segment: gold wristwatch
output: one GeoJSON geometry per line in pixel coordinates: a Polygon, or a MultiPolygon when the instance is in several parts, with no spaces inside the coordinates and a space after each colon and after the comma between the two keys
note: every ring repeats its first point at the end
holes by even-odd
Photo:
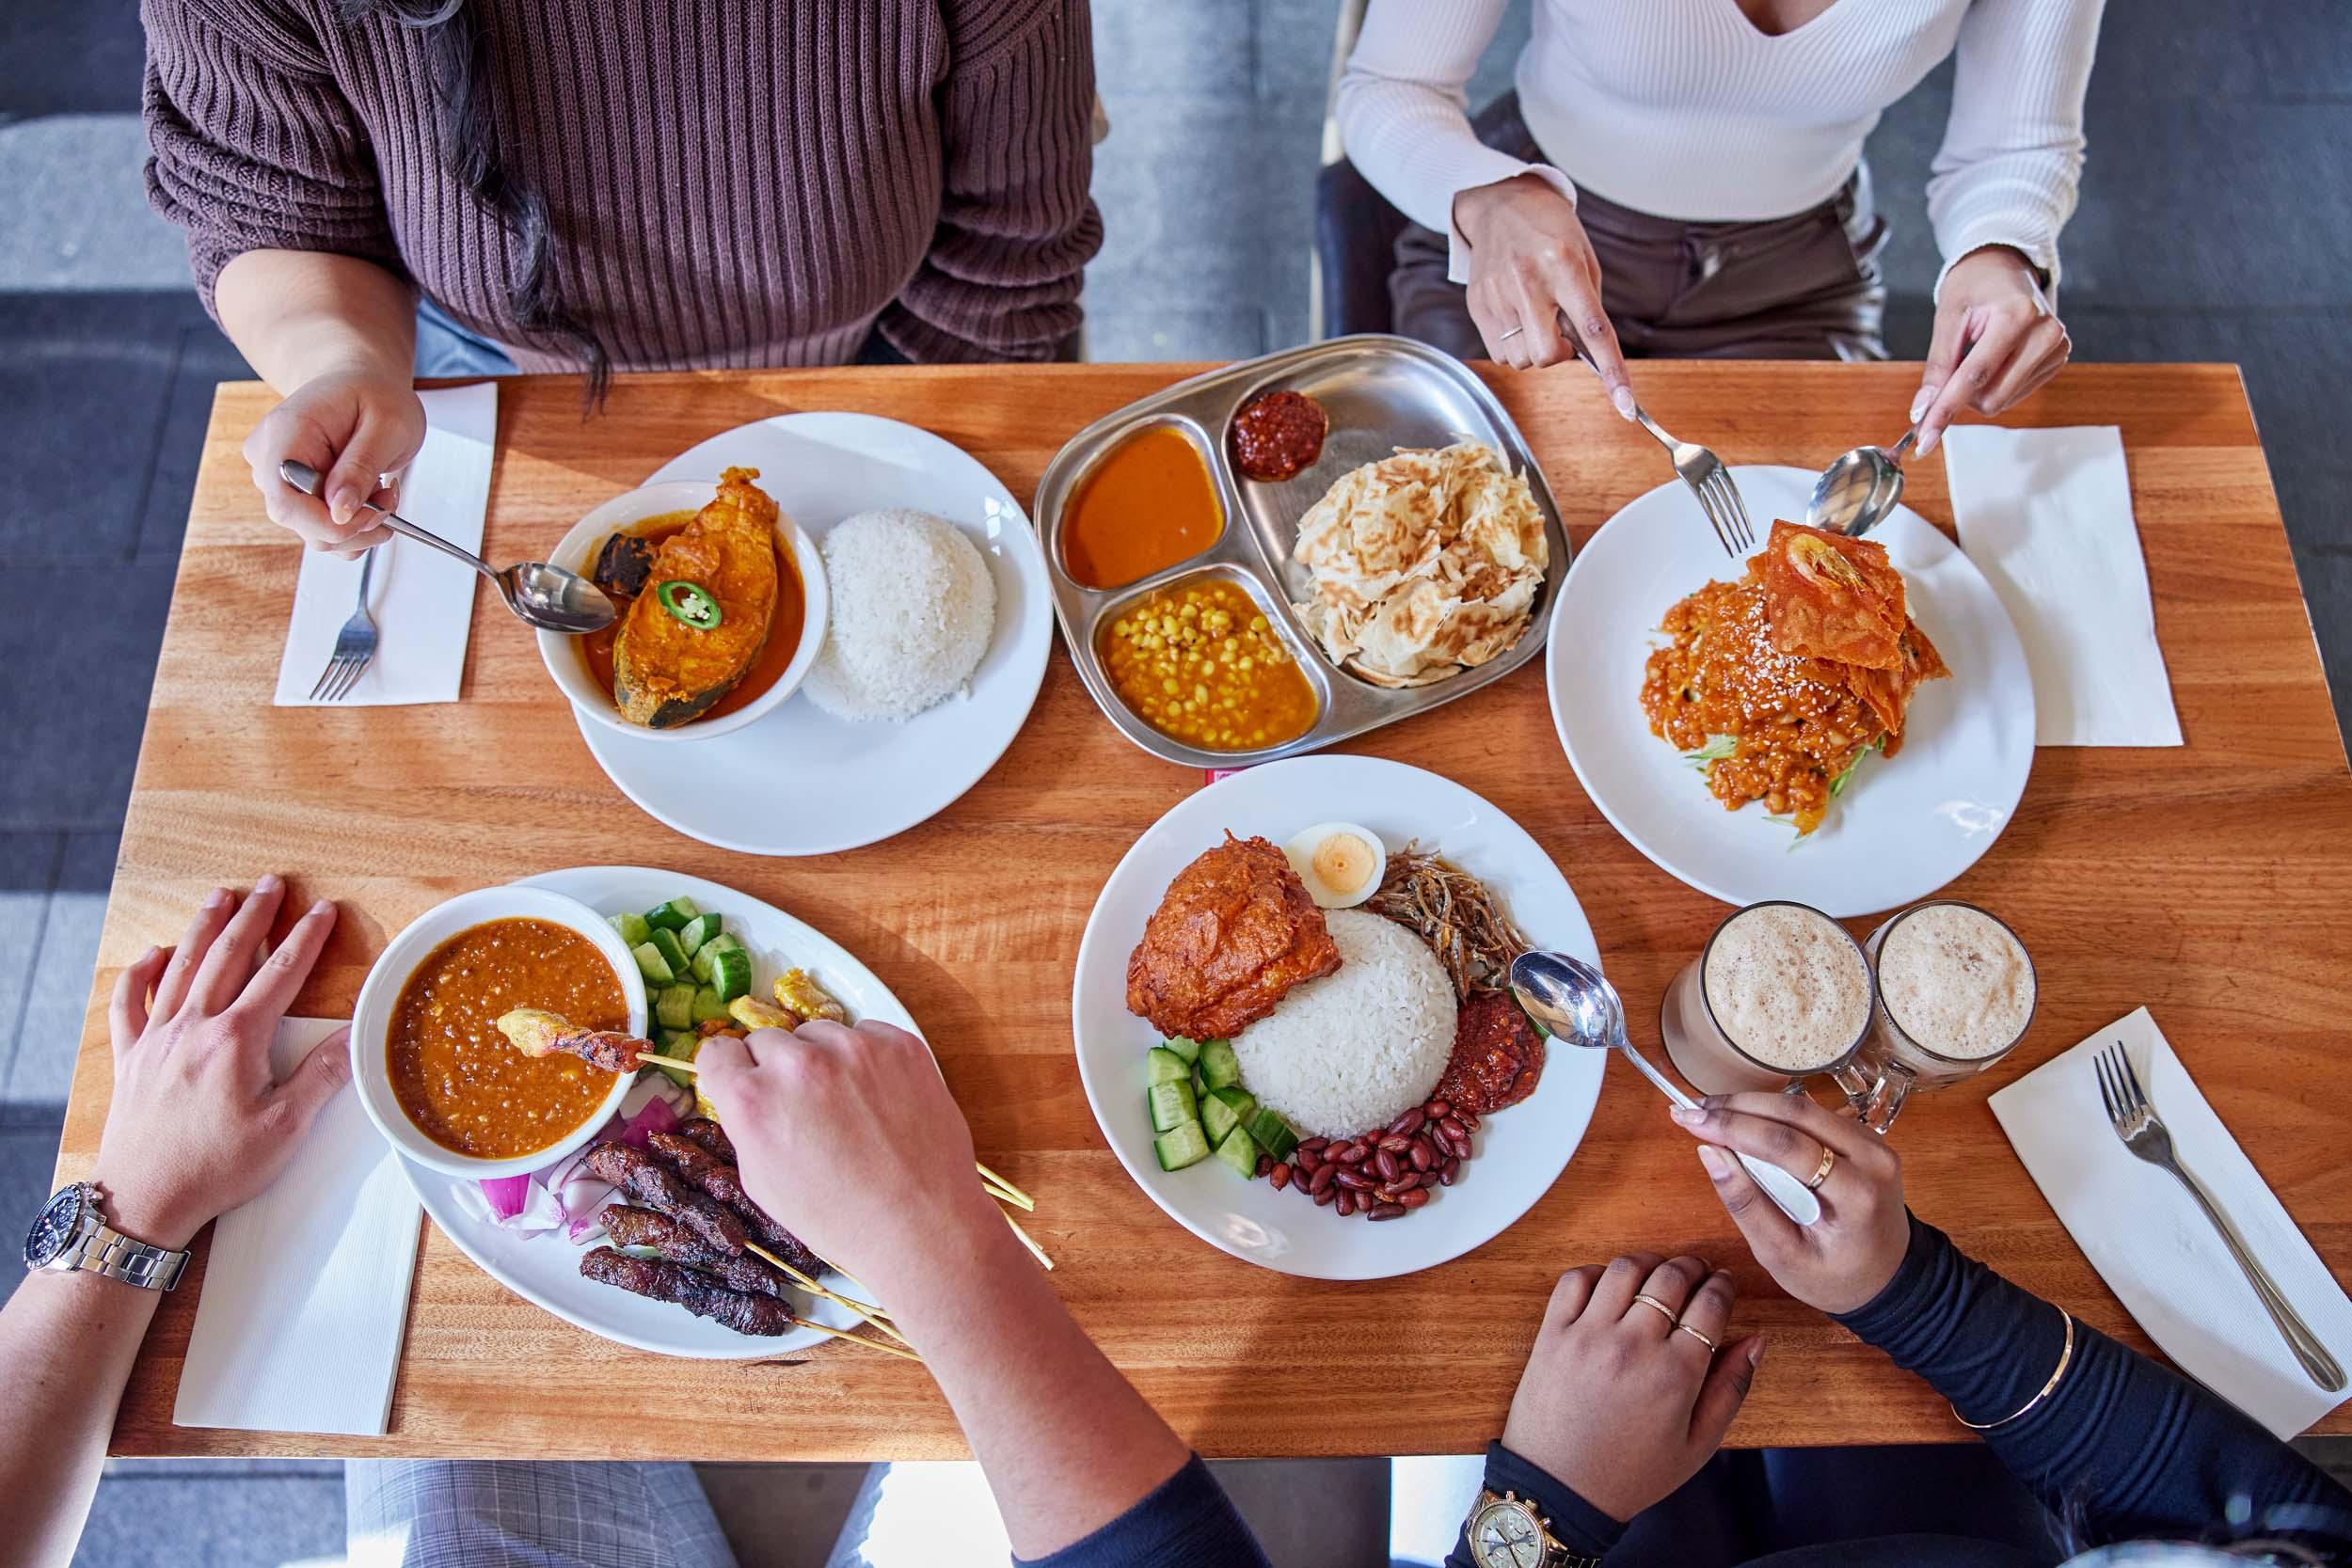
{"type": "Polygon", "coordinates": [[[1469,1516],[1466,1533],[1470,1555],[1479,1568],[1600,1568],[1601,1557],[1573,1553],[1549,1532],[1549,1520],[1512,1492],[1498,1493],[1483,1488],[1469,1516]]]}

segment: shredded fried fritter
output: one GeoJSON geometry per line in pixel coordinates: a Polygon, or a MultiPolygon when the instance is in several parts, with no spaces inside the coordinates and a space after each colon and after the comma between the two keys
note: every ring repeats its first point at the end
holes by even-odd
{"type": "Polygon", "coordinates": [[[1427,942],[1452,977],[1459,1000],[1466,1002],[1474,991],[1507,991],[1510,962],[1532,946],[1505,911],[1499,898],[1482,882],[1434,854],[1421,852],[1417,841],[1389,859],[1386,878],[1365,908],[1411,929],[1427,942]]]}

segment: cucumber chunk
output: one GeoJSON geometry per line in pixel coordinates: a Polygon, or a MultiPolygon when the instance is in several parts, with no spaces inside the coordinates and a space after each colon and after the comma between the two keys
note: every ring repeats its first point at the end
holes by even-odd
{"type": "Polygon", "coordinates": [[[1217,1159],[1245,1179],[1255,1179],[1260,1149],[1247,1130],[1237,1126],[1218,1144],[1216,1152],[1217,1159]]]}
{"type": "Polygon", "coordinates": [[[720,951],[714,958],[709,977],[712,988],[723,1003],[730,1004],[748,995],[751,985],[751,966],[749,953],[739,948],[720,951]]]}
{"type": "Polygon", "coordinates": [[[632,948],[647,941],[650,933],[650,927],[644,915],[633,912],[625,912],[612,917],[612,921],[619,932],[624,942],[632,948]]]}
{"type": "Polygon", "coordinates": [[[1213,1142],[1218,1143],[1255,1108],[1255,1101],[1244,1091],[1231,1086],[1210,1092],[1198,1101],[1204,1128],[1213,1142]]]}
{"type": "Polygon", "coordinates": [[[1240,1084],[1241,1076],[1237,1055],[1228,1039],[1213,1039],[1203,1043],[1200,1052],[1200,1066],[1204,1085],[1211,1090],[1240,1084]]]}
{"type": "Polygon", "coordinates": [[[705,985],[695,990],[691,1006],[691,1018],[694,1024],[729,1018],[726,1001],[722,999],[712,986],[705,985]]]}
{"type": "Polygon", "coordinates": [[[1186,1122],[1172,1130],[1159,1134],[1153,1140],[1154,1152],[1161,1169],[1167,1172],[1181,1169],[1198,1163],[1210,1154],[1210,1147],[1200,1122],[1186,1122]]]}
{"type": "Polygon", "coordinates": [[[690,984],[675,983],[666,987],[660,992],[655,1004],[656,1018],[660,1027],[671,1032],[690,1029],[695,1021],[693,1017],[694,988],[690,984]]]}
{"type": "Polygon", "coordinates": [[[682,978],[690,973],[690,956],[684,949],[674,929],[655,927],[648,939],[648,942],[659,951],[669,966],[674,978],[682,978]]]}
{"type": "Polygon", "coordinates": [[[1162,1047],[1153,1047],[1146,1053],[1147,1084],[1154,1085],[1183,1081],[1189,1085],[1191,1067],[1182,1056],[1162,1047]]]}
{"type": "Polygon", "coordinates": [[[1200,1049],[1200,1043],[1187,1037],[1169,1037],[1163,1042],[1166,1049],[1184,1058],[1188,1063],[1197,1063],[1200,1049]]]}
{"type": "Polygon", "coordinates": [[[679,929],[678,936],[681,945],[690,955],[694,954],[721,933],[723,927],[721,916],[713,913],[697,915],[679,929]]]}
{"type": "Polygon", "coordinates": [[[678,896],[645,912],[644,918],[649,927],[656,929],[667,929],[675,932],[684,927],[701,912],[690,899],[678,896]]]}
{"type": "Polygon", "coordinates": [[[1153,1132],[1165,1133],[1186,1122],[1200,1119],[1200,1111],[1188,1083],[1180,1080],[1152,1085],[1146,1093],[1153,1132]]]}
{"type": "Polygon", "coordinates": [[[667,986],[675,979],[675,972],[655,943],[648,941],[632,947],[632,955],[648,987],[667,986]]]}
{"type": "Polygon", "coordinates": [[[1248,1117],[1247,1127],[1249,1136],[1276,1161],[1287,1161],[1295,1151],[1299,1141],[1297,1135],[1279,1116],[1269,1108],[1259,1106],[1248,1117]]]}
{"type": "MultiPolygon", "coordinates": [[[[693,1061],[702,1044],[702,1037],[690,1032],[672,1034],[664,1043],[662,1053],[663,1057],[690,1063],[693,1061]]],[[[657,1062],[651,1065],[681,1087],[693,1087],[695,1075],[691,1071],[657,1062]]]]}

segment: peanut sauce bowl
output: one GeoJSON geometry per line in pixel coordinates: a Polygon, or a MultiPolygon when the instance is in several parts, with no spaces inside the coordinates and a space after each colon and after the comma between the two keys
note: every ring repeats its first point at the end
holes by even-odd
{"type": "MultiPolygon", "coordinates": [[[[779,565],[797,576],[804,605],[797,646],[773,682],[743,705],[658,730],[623,718],[612,695],[589,670],[584,639],[543,629],[536,634],[543,664],[585,724],[593,724],[632,738],[659,742],[682,742],[713,738],[755,724],[787,702],[805,680],[824,643],[830,609],[824,563],[819,548],[789,514],[780,511],[775,532],[779,565]]],[[[550,562],[591,579],[607,538],[669,514],[699,511],[718,495],[716,481],[672,481],[645,484],[607,500],[584,515],[563,538],[549,556],[550,562]]]]}
{"type": "MultiPolygon", "coordinates": [[[[354,1010],[349,1040],[354,1086],[368,1117],[402,1158],[450,1176],[480,1180],[528,1174],[562,1159],[584,1146],[616,1111],[638,1075],[616,1073],[611,1090],[582,1113],[580,1120],[540,1148],[495,1159],[469,1153],[435,1139],[411,1116],[396,1090],[389,1051],[399,1006],[412,978],[447,942],[476,927],[501,920],[534,920],[557,927],[582,939],[612,970],[626,1008],[628,1032],[644,1036],[649,1005],[635,959],[615,927],[585,904],[558,893],[523,886],[499,886],[459,895],[421,914],[388,943],[364,981],[354,1010]]],[[[502,1038],[476,1043],[510,1050],[502,1038]]]]}

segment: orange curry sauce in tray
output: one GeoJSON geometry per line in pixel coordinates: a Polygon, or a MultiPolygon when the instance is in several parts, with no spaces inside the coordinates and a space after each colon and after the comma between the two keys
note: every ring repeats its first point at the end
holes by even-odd
{"type": "Polygon", "coordinates": [[[592,1116],[613,1088],[614,1075],[564,1052],[532,1058],[516,1050],[496,1026],[496,1019],[514,1008],[543,1008],[588,1030],[627,1030],[629,1021],[623,986],[600,950],[585,936],[547,920],[514,918],[485,922],[460,932],[433,951],[409,977],[395,1006],[388,1040],[388,1066],[395,1097],[413,1123],[437,1145],[488,1161],[518,1157],[552,1146],[592,1116]]]}

